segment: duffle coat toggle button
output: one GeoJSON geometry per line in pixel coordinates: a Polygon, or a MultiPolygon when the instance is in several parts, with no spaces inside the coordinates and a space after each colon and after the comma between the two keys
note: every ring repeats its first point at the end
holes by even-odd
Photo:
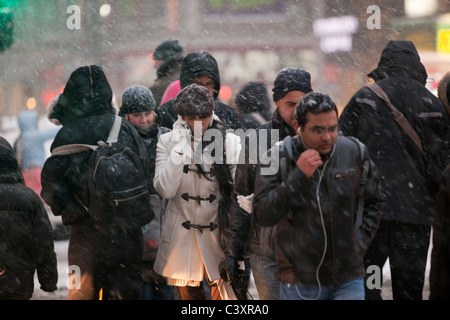
{"type": "Polygon", "coordinates": [[[200,196],[191,196],[187,193],[183,193],[181,196],[184,200],[189,201],[190,199],[195,200],[200,204],[200,201],[209,201],[209,203],[212,203],[216,198],[217,197],[213,194],[210,194],[209,197],[205,198],[201,198],[200,196]]]}
{"type": "Polygon", "coordinates": [[[209,228],[211,232],[217,228],[217,224],[216,224],[212,222],[211,221],[209,225],[207,225],[191,224],[190,220],[183,222],[182,225],[184,227],[188,230],[190,230],[191,227],[194,228],[198,229],[202,234],[203,232],[203,230],[201,229],[208,228],[209,228]]]}

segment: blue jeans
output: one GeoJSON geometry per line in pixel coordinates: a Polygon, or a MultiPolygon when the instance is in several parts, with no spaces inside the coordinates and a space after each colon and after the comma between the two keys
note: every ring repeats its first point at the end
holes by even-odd
{"type": "Polygon", "coordinates": [[[280,300],[279,292],[280,294],[280,283],[275,280],[275,274],[277,270],[276,261],[272,259],[262,256],[255,254],[250,254],[250,262],[252,273],[254,278],[255,284],[260,300],[280,300]]]}
{"type": "Polygon", "coordinates": [[[281,300],[364,300],[364,283],[363,278],[355,280],[343,284],[339,286],[308,286],[291,283],[280,283],[280,296],[281,300]]]}

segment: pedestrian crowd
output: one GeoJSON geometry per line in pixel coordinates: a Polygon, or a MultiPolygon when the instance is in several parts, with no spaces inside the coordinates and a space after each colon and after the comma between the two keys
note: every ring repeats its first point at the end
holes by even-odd
{"type": "Polygon", "coordinates": [[[413,43],[409,41],[389,41],[382,53],[377,67],[369,73],[370,84],[358,89],[341,113],[330,96],[313,90],[311,75],[307,70],[291,67],[281,69],[273,81],[272,98],[263,82],[249,81],[236,96],[232,107],[219,101],[220,73],[216,59],[205,50],[184,54],[178,40],[166,40],[153,53],[157,77],[151,88],[135,83],[124,90],[118,110],[112,104],[113,93],[103,69],[95,65],[81,66],[71,73],[63,91],[48,105],[48,120],[61,127],[48,133],[36,133],[36,115],[24,114],[32,134],[22,133],[14,147],[0,138],[0,299],[31,299],[34,290],[33,278],[36,271],[42,291],[55,292],[58,276],[51,226],[44,202],[69,230],[68,264],[77,267],[77,274],[69,274],[68,300],[110,299],[155,300],[247,300],[251,271],[260,300],[380,300],[382,289],[367,270],[376,266],[380,271],[389,257],[394,299],[421,300],[429,245],[433,244],[430,279],[430,299],[450,299],[450,145],[450,72],[441,81],[438,98],[425,88],[427,74],[413,43]],[[42,141],[53,138],[50,157],[42,161],[42,141]],[[32,175],[37,187],[29,188],[32,175]]]}

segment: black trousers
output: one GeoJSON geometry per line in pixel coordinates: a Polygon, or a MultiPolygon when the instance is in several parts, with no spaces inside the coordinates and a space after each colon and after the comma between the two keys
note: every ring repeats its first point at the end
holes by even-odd
{"type": "MultiPolygon", "coordinates": [[[[366,269],[371,265],[376,265],[382,270],[384,264],[389,257],[393,296],[393,300],[422,300],[422,296],[427,258],[430,241],[431,226],[411,224],[394,221],[390,221],[382,220],[375,236],[366,253],[364,262],[366,269]]],[[[367,289],[367,278],[366,276],[365,287],[366,300],[381,300],[381,289],[367,289]]]]}
{"type": "Polygon", "coordinates": [[[97,231],[94,243],[94,251],[93,276],[95,292],[95,298],[99,298],[99,291],[102,290],[102,300],[139,300],[142,284],[142,268],[143,240],[141,228],[128,232],[118,231],[111,235],[106,236],[97,231]]]}

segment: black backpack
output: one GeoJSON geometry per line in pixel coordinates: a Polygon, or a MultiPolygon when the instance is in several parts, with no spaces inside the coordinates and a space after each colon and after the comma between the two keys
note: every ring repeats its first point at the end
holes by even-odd
{"type": "Polygon", "coordinates": [[[146,180],[147,176],[140,158],[132,149],[117,141],[121,126],[122,118],[115,115],[115,120],[108,137],[107,142],[99,141],[98,145],[74,144],[62,146],[54,149],[51,155],[67,155],[88,150],[92,150],[89,160],[89,173],[88,177],[89,197],[88,212],[95,226],[104,234],[108,234],[116,230],[135,230],[150,222],[155,217],[150,201],[150,194],[146,180]]]}

